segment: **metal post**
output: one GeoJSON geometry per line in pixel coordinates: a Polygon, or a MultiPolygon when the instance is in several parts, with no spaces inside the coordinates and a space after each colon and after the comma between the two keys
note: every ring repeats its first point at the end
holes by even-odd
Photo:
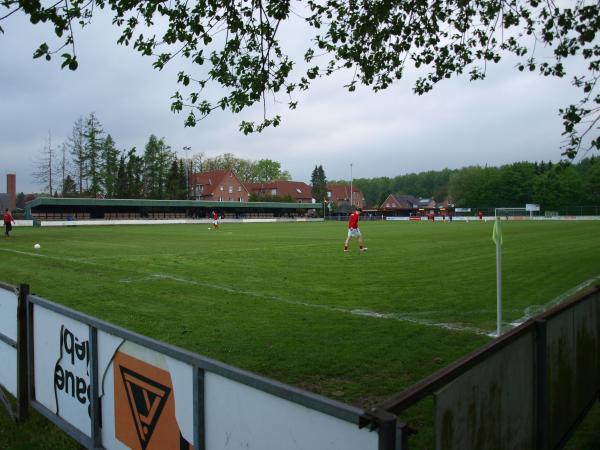
{"type": "Polygon", "coordinates": [[[28,347],[27,342],[28,338],[27,309],[27,300],[29,293],[29,285],[25,284],[20,284],[19,289],[17,312],[17,393],[16,418],[18,422],[22,422],[28,419],[29,415],[28,366],[28,347]]]}
{"type": "Polygon", "coordinates": [[[496,249],[497,287],[497,337],[501,336],[502,320],[502,276],[501,239],[499,238],[496,243],[496,249]]]}
{"type": "Polygon", "coordinates": [[[381,408],[376,407],[367,412],[361,419],[359,426],[361,428],[368,426],[370,431],[377,430],[378,436],[378,450],[397,450],[397,416],[381,408]]]}
{"type": "Polygon", "coordinates": [[[205,415],[205,410],[204,403],[205,393],[204,370],[195,366],[193,369],[193,406],[194,414],[193,418],[194,438],[194,450],[205,450],[206,446],[205,415]]]}
{"type": "Polygon", "coordinates": [[[90,379],[91,396],[90,401],[91,437],[94,448],[102,448],[101,443],[101,433],[100,429],[101,415],[99,392],[98,350],[98,330],[94,327],[90,327],[89,344],[89,362],[91,370],[90,379]]]}
{"type": "Polygon", "coordinates": [[[34,354],[35,350],[34,341],[34,305],[28,298],[26,303],[27,315],[26,325],[27,341],[28,373],[28,397],[30,402],[36,400],[35,389],[35,373],[34,354]]]}
{"type": "Polygon", "coordinates": [[[396,439],[396,446],[395,450],[408,450],[409,446],[408,440],[410,435],[417,433],[417,431],[409,426],[407,423],[401,422],[397,424],[396,439]]]}
{"type": "Polygon", "coordinates": [[[536,450],[546,450],[548,447],[548,419],[547,394],[547,321],[535,319],[536,329],[535,352],[535,373],[536,385],[535,390],[536,394],[535,415],[536,437],[536,450]]]}
{"type": "Polygon", "coordinates": [[[191,190],[191,160],[189,160],[189,158],[188,154],[192,147],[188,146],[183,146],[183,149],[186,155],[186,159],[189,161],[186,161],[186,174],[187,190],[187,194],[186,198],[190,200],[191,190]]]}

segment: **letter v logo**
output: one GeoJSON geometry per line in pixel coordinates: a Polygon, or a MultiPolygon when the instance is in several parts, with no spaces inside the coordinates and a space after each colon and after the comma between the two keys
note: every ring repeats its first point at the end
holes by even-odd
{"type": "Polygon", "coordinates": [[[160,416],[172,389],[133,371],[123,366],[119,366],[120,371],[125,389],[127,398],[141,448],[145,450],[149,443],[160,416]]]}

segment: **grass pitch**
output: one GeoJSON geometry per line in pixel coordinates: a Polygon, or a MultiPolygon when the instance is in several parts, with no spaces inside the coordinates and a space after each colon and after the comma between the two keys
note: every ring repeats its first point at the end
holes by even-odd
{"type": "MultiPolygon", "coordinates": [[[[15,228],[10,238],[0,238],[0,281],[16,284],[27,281],[33,293],[137,332],[324,395],[364,407],[372,406],[489,341],[496,324],[496,297],[495,246],[491,239],[493,223],[362,222],[361,227],[368,251],[360,254],[355,240],[346,254],[342,250],[346,232],[346,222],[275,224],[222,224],[220,231],[208,230],[206,224],[198,225],[43,228],[15,228]]],[[[583,284],[600,280],[600,221],[596,222],[503,222],[504,322],[521,321],[583,284]]]]}

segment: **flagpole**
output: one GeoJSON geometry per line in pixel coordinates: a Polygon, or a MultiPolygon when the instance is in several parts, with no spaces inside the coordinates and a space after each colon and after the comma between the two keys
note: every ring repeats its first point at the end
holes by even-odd
{"type": "Polygon", "coordinates": [[[496,251],[496,275],[497,281],[496,285],[497,289],[497,338],[501,335],[502,319],[502,255],[501,251],[502,239],[500,228],[499,218],[496,216],[496,223],[494,224],[496,251]]]}

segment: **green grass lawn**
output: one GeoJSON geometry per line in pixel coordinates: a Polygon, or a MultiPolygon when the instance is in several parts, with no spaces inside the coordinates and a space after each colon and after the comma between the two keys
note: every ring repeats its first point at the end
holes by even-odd
{"type": "MultiPolygon", "coordinates": [[[[359,253],[354,241],[348,254],[341,251],[346,232],[346,222],[278,224],[223,224],[220,231],[208,230],[208,225],[41,228],[15,228],[10,239],[0,238],[0,281],[15,284],[28,282],[33,293],[140,333],[330,397],[364,407],[372,406],[487,342],[496,325],[496,297],[495,246],[491,239],[493,223],[455,223],[364,222],[360,224],[369,252],[359,253]],[[41,250],[34,250],[33,243],[41,243],[41,250]]],[[[600,277],[600,221],[596,222],[503,222],[504,318],[507,323],[528,316],[577,286],[600,277]]],[[[413,420],[426,422],[431,411],[424,407],[413,420]]],[[[6,423],[5,414],[0,414],[0,430],[6,423]]],[[[6,443],[0,431],[0,449],[6,443]]],[[[24,440],[22,448],[32,448],[24,440]]]]}

